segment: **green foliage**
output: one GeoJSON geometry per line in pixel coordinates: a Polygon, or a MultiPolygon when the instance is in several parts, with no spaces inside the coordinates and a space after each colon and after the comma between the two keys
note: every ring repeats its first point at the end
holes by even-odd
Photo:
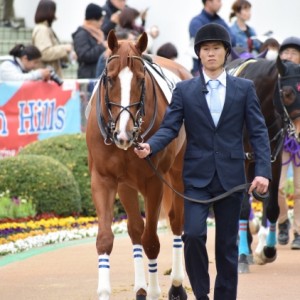
{"type": "Polygon", "coordinates": [[[50,157],[39,155],[21,155],[15,157],[7,158],[0,160],[0,193],[9,190],[12,197],[16,196],[27,199],[32,199],[32,202],[35,207],[38,214],[52,212],[62,216],[66,216],[80,213],[81,207],[79,190],[78,185],[69,169],[56,160],[50,157]]]}
{"type": "Polygon", "coordinates": [[[32,199],[27,199],[18,197],[14,197],[12,198],[9,191],[6,191],[0,194],[0,219],[8,218],[13,219],[18,218],[31,217],[35,216],[36,213],[35,208],[33,204],[32,199]]]}
{"type": "Polygon", "coordinates": [[[30,154],[49,156],[57,160],[68,168],[73,174],[79,186],[81,197],[82,215],[91,216],[95,216],[95,209],[91,197],[90,176],[88,168],[87,149],[85,138],[85,134],[69,134],[54,137],[29,144],[19,152],[19,155],[30,154]]]}

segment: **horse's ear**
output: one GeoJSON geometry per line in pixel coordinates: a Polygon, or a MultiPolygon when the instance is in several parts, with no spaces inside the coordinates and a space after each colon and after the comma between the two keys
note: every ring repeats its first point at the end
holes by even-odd
{"type": "Polygon", "coordinates": [[[118,47],[118,40],[115,34],[115,31],[114,30],[110,30],[107,38],[107,43],[110,50],[112,51],[116,48],[118,47]]]}
{"type": "Polygon", "coordinates": [[[265,50],[258,54],[255,58],[265,58],[267,54],[268,50],[269,49],[265,49],[265,50]]]}
{"type": "Polygon", "coordinates": [[[278,56],[276,62],[277,68],[280,75],[283,76],[286,72],[286,67],[284,63],[282,61],[279,55],[278,56]]]}
{"type": "Polygon", "coordinates": [[[148,39],[147,35],[144,31],[140,36],[135,46],[137,50],[141,53],[142,53],[147,49],[148,39]]]}

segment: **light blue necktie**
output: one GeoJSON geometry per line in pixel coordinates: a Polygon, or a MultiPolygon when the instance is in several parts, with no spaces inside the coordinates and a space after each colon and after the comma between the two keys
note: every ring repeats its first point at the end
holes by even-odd
{"type": "Polygon", "coordinates": [[[219,87],[220,81],[218,80],[209,80],[208,83],[211,89],[210,96],[210,110],[215,126],[217,126],[222,110],[222,106],[221,101],[218,90],[218,85],[219,87]]]}

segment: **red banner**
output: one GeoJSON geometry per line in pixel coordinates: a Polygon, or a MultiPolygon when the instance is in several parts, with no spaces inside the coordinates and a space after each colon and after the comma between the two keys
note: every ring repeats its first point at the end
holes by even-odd
{"type": "Polygon", "coordinates": [[[74,81],[66,81],[61,87],[53,82],[32,81],[20,82],[0,82],[0,157],[9,156],[14,156],[21,148],[30,143],[37,140],[41,140],[52,136],[69,133],[77,133],[81,131],[80,97],[78,84],[74,81]]]}

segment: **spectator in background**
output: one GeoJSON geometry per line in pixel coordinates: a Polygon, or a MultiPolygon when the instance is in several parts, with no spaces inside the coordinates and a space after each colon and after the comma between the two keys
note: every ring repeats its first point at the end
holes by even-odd
{"type": "Polygon", "coordinates": [[[175,45],[169,42],[168,42],[159,47],[156,54],[159,56],[167,58],[173,60],[177,59],[178,55],[178,53],[177,49],[175,45]]]}
{"type": "Polygon", "coordinates": [[[107,0],[104,6],[103,5],[103,9],[105,12],[105,16],[101,28],[104,33],[106,39],[110,30],[115,29],[116,27],[119,23],[119,15],[126,5],[126,0],[107,0]]]}
{"type": "Polygon", "coordinates": [[[100,29],[103,22],[103,11],[101,7],[96,4],[91,3],[86,7],[85,16],[85,20],[82,26],[79,26],[77,30],[72,35],[73,40],[74,44],[74,48],[76,53],[79,66],[77,74],[77,78],[96,78],[96,68],[98,60],[100,56],[106,49],[106,44],[104,34],[100,29]]]}
{"type": "MultiPolygon", "coordinates": [[[[229,27],[225,21],[217,14],[220,9],[222,5],[222,0],[202,0],[204,7],[201,13],[192,18],[189,25],[189,32],[191,41],[191,45],[193,46],[196,33],[203,25],[210,23],[216,23],[226,28],[229,33],[231,37],[231,43],[234,48],[235,44],[235,39],[229,27]]],[[[193,66],[191,71],[194,76],[199,75],[199,66],[198,59],[194,54],[193,59],[193,66]]]]}
{"type": "Polygon", "coordinates": [[[153,52],[153,48],[154,40],[158,37],[160,32],[159,31],[159,27],[155,25],[154,25],[147,29],[146,31],[148,38],[148,42],[147,49],[146,51],[150,54],[154,53],[153,52]]]}
{"type": "Polygon", "coordinates": [[[39,49],[42,54],[42,62],[46,65],[51,66],[55,71],[59,77],[62,77],[62,68],[69,60],[69,55],[72,55],[73,48],[71,44],[61,44],[57,36],[51,27],[54,20],[56,20],[56,3],[51,0],[41,0],[38,5],[36,10],[35,17],[35,21],[36,25],[33,30],[32,37],[32,43],[39,49]]]}
{"type": "Polygon", "coordinates": [[[233,17],[237,17],[234,23],[231,27],[231,30],[235,37],[236,42],[236,46],[241,47],[247,49],[249,53],[258,53],[260,49],[261,43],[256,39],[251,38],[257,35],[254,29],[245,23],[250,20],[251,16],[251,3],[246,0],[236,0],[231,7],[232,11],[229,17],[230,22],[233,17]]]}
{"type": "Polygon", "coordinates": [[[38,48],[32,45],[25,46],[22,44],[18,44],[11,49],[9,53],[12,57],[4,61],[0,66],[0,80],[5,81],[14,81],[37,80],[50,80],[50,70],[47,68],[39,68],[40,60],[42,55],[38,48]]]}
{"type": "Polygon", "coordinates": [[[130,30],[132,34],[133,34],[137,37],[138,36],[143,32],[145,31],[146,13],[145,11],[141,13],[136,9],[131,7],[126,6],[120,13],[119,16],[119,23],[116,27],[117,30],[120,30],[125,29],[130,30]],[[137,20],[140,16],[142,21],[140,25],[138,23],[137,25],[137,20]]]}
{"type": "Polygon", "coordinates": [[[266,59],[270,60],[274,60],[277,58],[280,47],[280,45],[278,41],[274,38],[267,38],[262,44],[259,51],[261,53],[268,49],[268,51],[266,55],[266,59]]]}

